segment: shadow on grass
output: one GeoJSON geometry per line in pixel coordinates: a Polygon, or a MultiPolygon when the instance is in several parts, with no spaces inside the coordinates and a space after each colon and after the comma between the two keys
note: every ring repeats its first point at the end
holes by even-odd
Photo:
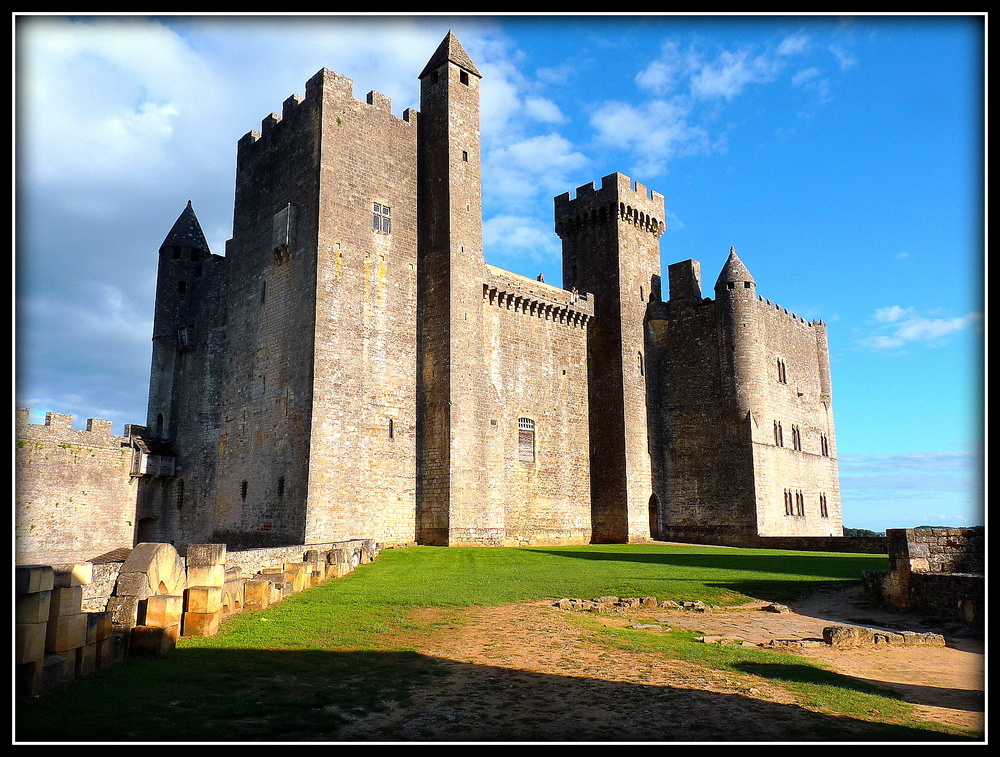
{"type": "MultiPolygon", "coordinates": [[[[798,706],[696,689],[618,682],[577,675],[549,675],[502,667],[465,664],[404,651],[370,652],[181,649],[163,658],[134,660],[45,697],[17,703],[15,740],[67,742],[402,741],[929,741],[957,737],[905,725],[885,725],[854,718],[823,715],[798,706]]],[[[814,679],[792,665],[747,670],[777,680],[814,679]]]]}
{"type": "Polygon", "coordinates": [[[878,695],[904,700],[910,703],[984,713],[985,693],[981,690],[947,688],[913,684],[902,684],[894,683],[890,686],[875,679],[861,679],[806,665],[775,663],[743,662],[732,665],[734,669],[778,682],[813,684],[878,695]]]}
{"type": "Polygon", "coordinates": [[[788,600],[823,589],[843,586],[843,581],[859,581],[862,571],[888,569],[887,557],[875,555],[839,555],[750,550],[739,550],[692,546],[682,546],[683,552],[677,552],[675,547],[659,547],[651,545],[641,551],[634,545],[626,545],[628,549],[577,550],[562,548],[534,548],[526,550],[551,556],[601,562],[608,561],[660,566],[670,569],[670,580],[683,581],[689,576],[710,586],[736,591],[746,595],[775,600],[788,600]],[[758,574],[761,578],[754,578],[747,575],[758,574]],[[798,581],[790,576],[801,576],[798,581]]]}

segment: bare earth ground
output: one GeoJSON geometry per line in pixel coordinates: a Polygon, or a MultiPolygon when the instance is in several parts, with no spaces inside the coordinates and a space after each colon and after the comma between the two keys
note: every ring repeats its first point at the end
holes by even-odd
{"type": "MultiPolygon", "coordinates": [[[[426,626],[407,639],[420,653],[443,661],[449,674],[414,690],[409,704],[386,702],[381,712],[347,714],[354,719],[334,737],[341,741],[529,741],[652,742],[675,741],[872,741],[870,725],[862,720],[830,716],[805,708],[786,690],[754,672],[734,675],[686,662],[609,649],[587,639],[588,632],[575,612],[553,608],[548,601],[496,607],[453,610],[452,621],[427,633],[426,626]]],[[[816,595],[792,606],[793,612],[774,613],[761,610],[762,602],[736,609],[700,613],[677,609],[648,609],[621,616],[587,616],[613,626],[644,624],[648,633],[661,633],[666,626],[761,644],[776,640],[806,642],[786,650],[823,662],[836,672],[895,689],[917,707],[917,717],[983,733],[984,725],[984,638],[962,626],[935,627],[910,616],[888,614],[868,607],[857,588],[816,595]],[[819,643],[824,626],[846,623],[893,630],[944,632],[948,647],[887,647],[842,650],[819,643]]],[[[417,625],[440,619],[438,610],[412,618],[417,625]]]]}

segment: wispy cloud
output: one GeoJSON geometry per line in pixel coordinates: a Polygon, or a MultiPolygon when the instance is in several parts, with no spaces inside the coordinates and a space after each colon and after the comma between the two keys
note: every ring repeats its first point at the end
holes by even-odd
{"type": "Polygon", "coordinates": [[[899,350],[911,345],[920,344],[934,345],[941,343],[945,337],[964,330],[981,321],[982,316],[978,313],[970,313],[964,316],[942,318],[923,315],[911,307],[904,308],[896,305],[879,309],[872,315],[876,330],[868,336],[856,341],[861,345],[877,351],[886,351],[899,350]]]}
{"type": "Polygon", "coordinates": [[[984,523],[983,477],[984,471],[982,454],[977,452],[938,451],[934,452],[888,455],[843,454],[839,459],[841,488],[845,525],[880,530],[887,528],[909,528],[924,525],[976,526],[984,523]]]}
{"type": "Polygon", "coordinates": [[[591,124],[600,143],[631,151],[637,158],[633,170],[647,176],[663,175],[671,161],[679,156],[723,151],[727,144],[727,131],[731,126],[725,115],[726,109],[756,86],[790,86],[812,95],[812,105],[821,105],[829,100],[831,84],[816,61],[805,65],[800,61],[815,48],[813,38],[799,31],[768,47],[737,47],[729,49],[707,49],[700,40],[683,45],[676,40],[665,40],[658,56],[641,69],[634,79],[636,86],[650,97],[640,102],[609,101],[596,105],[592,111],[591,124]],[[788,69],[797,63],[800,67],[788,77],[788,69]]]}

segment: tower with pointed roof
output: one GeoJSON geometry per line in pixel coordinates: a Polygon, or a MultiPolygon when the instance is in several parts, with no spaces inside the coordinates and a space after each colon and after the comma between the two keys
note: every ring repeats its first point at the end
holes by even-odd
{"type": "Polygon", "coordinates": [[[358,101],[351,80],[325,68],[238,142],[233,228],[224,256],[211,253],[190,201],[160,247],[147,426],[142,443],[174,464],[140,474],[137,538],[177,543],[224,542],[233,547],[319,544],[365,537],[389,544],[512,545],[642,541],[659,538],[741,544],[765,535],[819,536],[840,533],[840,515],[824,324],[806,321],[761,298],[747,268],[733,249],[715,285],[715,299],[703,298],[699,263],[685,260],[669,267],[669,299],[661,298],[659,245],[666,226],[663,196],[617,172],[555,198],[555,228],[564,248],[561,288],[488,265],[484,260],[480,124],[480,71],[455,35],[449,31],[419,75],[420,110],[393,115],[389,98],[374,91],[358,101]]]}
{"type": "Polygon", "coordinates": [[[655,476],[660,507],[658,529],[662,538],[721,544],[754,544],[760,536],[839,536],[843,534],[831,402],[830,373],[825,323],[803,318],[758,295],[755,280],[733,247],[714,286],[715,300],[701,297],[700,265],[691,259],[668,266],[670,299],[650,308],[648,321],[656,387],[652,405],[655,476]]]}

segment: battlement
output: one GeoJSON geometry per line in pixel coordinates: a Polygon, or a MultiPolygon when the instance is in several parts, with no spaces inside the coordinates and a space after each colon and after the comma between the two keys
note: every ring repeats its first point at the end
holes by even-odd
{"type": "Polygon", "coordinates": [[[73,429],[74,415],[51,412],[46,413],[44,424],[30,423],[30,409],[18,407],[15,416],[15,432],[17,441],[30,441],[54,444],[70,444],[103,447],[118,447],[127,442],[130,431],[133,427],[127,424],[125,436],[113,435],[111,420],[88,418],[86,424],[86,430],[73,429]]]}
{"type": "Polygon", "coordinates": [[[808,327],[812,327],[818,325],[825,325],[824,321],[818,319],[808,320],[769,300],[758,295],[757,301],[763,303],[766,308],[771,309],[786,316],[792,321],[796,321],[808,327]]]}
{"type": "Polygon", "coordinates": [[[567,192],[555,197],[556,233],[561,237],[592,224],[605,223],[617,219],[633,225],[658,237],[665,232],[665,207],[663,195],[656,192],[620,173],[614,173],[602,178],[599,190],[593,182],[578,187],[574,198],[567,192]]]}
{"type": "MultiPolygon", "coordinates": [[[[354,105],[366,105],[375,110],[391,115],[391,101],[389,97],[375,91],[368,92],[364,103],[353,96],[353,80],[324,67],[307,81],[305,87],[305,97],[294,94],[284,100],[281,114],[272,112],[262,120],[260,131],[252,130],[246,133],[238,142],[238,148],[242,150],[259,142],[278,127],[294,119],[303,108],[313,108],[327,100],[340,101],[354,105]]],[[[417,119],[417,111],[408,107],[397,120],[415,127],[417,119]]]]}
{"type": "Polygon", "coordinates": [[[569,325],[583,327],[594,317],[594,298],[592,294],[581,294],[572,292],[503,270],[487,264],[488,279],[483,283],[483,296],[490,304],[527,315],[569,325]]]}

